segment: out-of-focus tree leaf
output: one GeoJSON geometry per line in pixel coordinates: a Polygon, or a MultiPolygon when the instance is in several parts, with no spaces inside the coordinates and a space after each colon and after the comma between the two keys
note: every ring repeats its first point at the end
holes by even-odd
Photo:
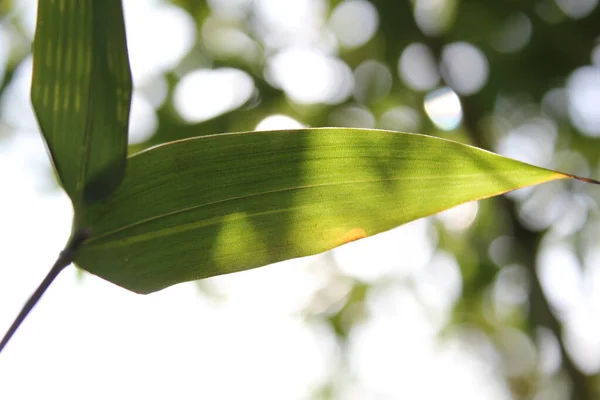
{"type": "Polygon", "coordinates": [[[128,122],[132,87],[121,2],[117,0],[96,1],[90,0],[71,0],[51,1],[39,1],[36,32],[33,49],[33,73],[31,99],[43,134],[62,184],[72,200],[77,214],[83,205],[99,200],[113,192],[123,179],[126,157],[128,122]]]}
{"type": "Polygon", "coordinates": [[[319,253],[360,238],[378,233],[465,202],[497,195],[518,188],[571,176],[526,164],[463,144],[427,136],[386,131],[327,128],[229,134],[208,136],[166,144],[131,157],[124,183],[111,197],[88,208],[79,228],[90,229],[92,236],[84,242],[76,258],[78,265],[88,271],[133,291],[147,293],[181,282],[244,270],[287,259],[319,253]]]}

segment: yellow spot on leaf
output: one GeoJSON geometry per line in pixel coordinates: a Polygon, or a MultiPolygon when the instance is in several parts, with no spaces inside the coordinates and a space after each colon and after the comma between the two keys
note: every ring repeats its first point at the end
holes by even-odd
{"type": "Polygon", "coordinates": [[[364,230],[360,228],[354,228],[346,232],[342,238],[340,245],[343,244],[351,242],[364,238],[368,236],[364,230]]]}

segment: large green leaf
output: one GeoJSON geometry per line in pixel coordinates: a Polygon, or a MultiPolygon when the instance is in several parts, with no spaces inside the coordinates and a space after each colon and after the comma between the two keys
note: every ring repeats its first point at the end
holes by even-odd
{"type": "Polygon", "coordinates": [[[433,214],[465,202],[497,195],[518,188],[571,176],[529,165],[469,146],[429,136],[384,131],[351,129],[303,129],[305,130],[223,134],[179,141],[153,148],[130,158],[125,180],[113,196],[88,208],[79,228],[88,228],[92,236],[84,242],[76,258],[76,263],[83,269],[136,292],[147,293],[181,282],[248,269],[291,258],[319,253],[353,240],[387,230],[418,218],[433,214]]]}
{"type": "Polygon", "coordinates": [[[112,192],[120,183],[124,174],[127,146],[127,132],[132,85],[128,59],[121,0],[40,0],[38,6],[37,25],[33,49],[33,73],[31,99],[43,134],[62,184],[74,203],[77,214],[82,205],[101,199],[112,192]]]}

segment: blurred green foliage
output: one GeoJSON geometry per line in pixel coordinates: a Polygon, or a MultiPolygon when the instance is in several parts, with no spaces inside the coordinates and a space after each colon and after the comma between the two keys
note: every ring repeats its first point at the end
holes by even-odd
{"type": "MultiPolygon", "coordinates": [[[[447,137],[493,150],[532,154],[538,165],[584,175],[597,175],[600,151],[598,118],[582,107],[593,107],[600,113],[598,92],[591,92],[582,100],[577,98],[576,75],[586,71],[597,71],[587,87],[599,89],[597,74],[600,67],[600,8],[595,1],[513,0],[481,1],[477,0],[413,1],[371,0],[379,19],[374,33],[365,43],[345,48],[332,32],[331,17],[345,0],[314,1],[321,13],[315,26],[327,32],[314,32],[319,39],[291,41],[278,47],[269,43],[268,24],[253,2],[174,0],[170,3],[186,11],[196,27],[195,44],[175,67],[161,72],[157,79],[140,82],[133,82],[142,93],[154,91],[163,81],[167,83],[166,100],[156,104],[157,129],[148,139],[130,146],[130,153],[164,142],[202,134],[252,130],[269,115],[283,114],[309,126],[354,125],[358,122],[380,127],[387,112],[401,106],[415,114],[407,126],[418,132],[447,137]],[[269,62],[289,45],[311,49],[339,60],[354,72],[354,94],[332,102],[301,103],[267,77],[269,62]],[[253,79],[254,90],[243,106],[195,123],[185,119],[173,101],[178,84],[190,72],[225,67],[243,70],[253,79]],[[433,68],[441,73],[441,81],[420,90],[397,70],[402,52],[417,42],[430,51],[433,68]],[[456,129],[441,130],[423,108],[428,94],[443,86],[455,87],[462,105],[462,121],[456,129]],[[481,86],[464,95],[451,70],[475,77],[478,69],[465,58],[446,63],[443,54],[452,43],[465,43],[484,57],[487,73],[481,86]],[[206,43],[218,30],[227,28],[244,38],[227,52],[206,43]],[[355,71],[368,60],[383,64],[392,80],[388,88],[380,72],[362,79],[355,71]],[[364,111],[360,119],[349,119],[348,107],[364,111]],[[592,119],[591,125],[580,122],[582,114],[592,119]],[[244,55],[252,48],[252,58],[244,55]]],[[[507,365],[519,364],[519,347],[525,339],[538,348],[539,332],[559,340],[561,360],[560,370],[505,368],[505,378],[515,399],[594,399],[600,397],[600,382],[597,369],[582,368],[565,344],[566,315],[553,304],[539,277],[541,252],[559,244],[570,247],[584,269],[597,268],[586,257],[598,249],[598,214],[593,205],[600,200],[598,190],[575,183],[563,182],[501,198],[480,202],[475,223],[458,232],[434,218],[436,246],[451,253],[459,263],[463,290],[453,309],[445,331],[476,330],[485,333],[507,365]],[[524,301],[501,302],[493,295],[498,287],[507,287],[526,293],[524,301]],[[504,333],[514,328],[524,334],[518,341],[510,341],[504,333]],[[583,215],[573,215],[574,203],[583,215]],[[556,385],[567,388],[562,393],[556,385]]],[[[331,290],[325,287],[306,311],[307,317],[328,321],[342,345],[355,325],[369,312],[364,304],[370,292],[391,282],[367,283],[345,275],[332,262],[328,274],[331,290]]],[[[27,32],[18,16],[19,2],[4,1],[0,3],[0,23],[12,42],[0,82],[3,93],[10,86],[15,70],[28,53],[27,32]]],[[[321,398],[335,398],[334,388],[325,388],[314,396],[321,398]]],[[[346,30],[364,30],[366,26],[349,21],[346,30]]],[[[411,280],[401,282],[402,290],[411,290],[411,280]]],[[[0,127],[0,139],[11,130],[0,127]]]]}

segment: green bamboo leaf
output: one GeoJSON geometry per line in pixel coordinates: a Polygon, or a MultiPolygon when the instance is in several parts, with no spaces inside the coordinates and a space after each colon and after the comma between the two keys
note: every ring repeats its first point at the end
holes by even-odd
{"type": "Polygon", "coordinates": [[[38,5],[37,24],[33,48],[33,71],[31,99],[40,126],[62,184],[74,203],[76,214],[83,204],[90,203],[103,198],[115,190],[122,180],[124,174],[127,146],[127,134],[132,84],[128,58],[121,0],[40,0],[38,5]]]}
{"type": "Polygon", "coordinates": [[[327,128],[289,131],[259,132],[214,135],[169,143],[130,157],[126,177],[121,187],[109,198],[88,208],[81,227],[90,229],[91,237],[82,244],[75,261],[81,268],[128,289],[141,293],[149,293],[176,283],[244,270],[287,259],[319,253],[353,240],[378,233],[469,201],[491,197],[514,189],[572,176],[526,164],[479,149],[447,140],[421,135],[372,130],[327,128]]]}

